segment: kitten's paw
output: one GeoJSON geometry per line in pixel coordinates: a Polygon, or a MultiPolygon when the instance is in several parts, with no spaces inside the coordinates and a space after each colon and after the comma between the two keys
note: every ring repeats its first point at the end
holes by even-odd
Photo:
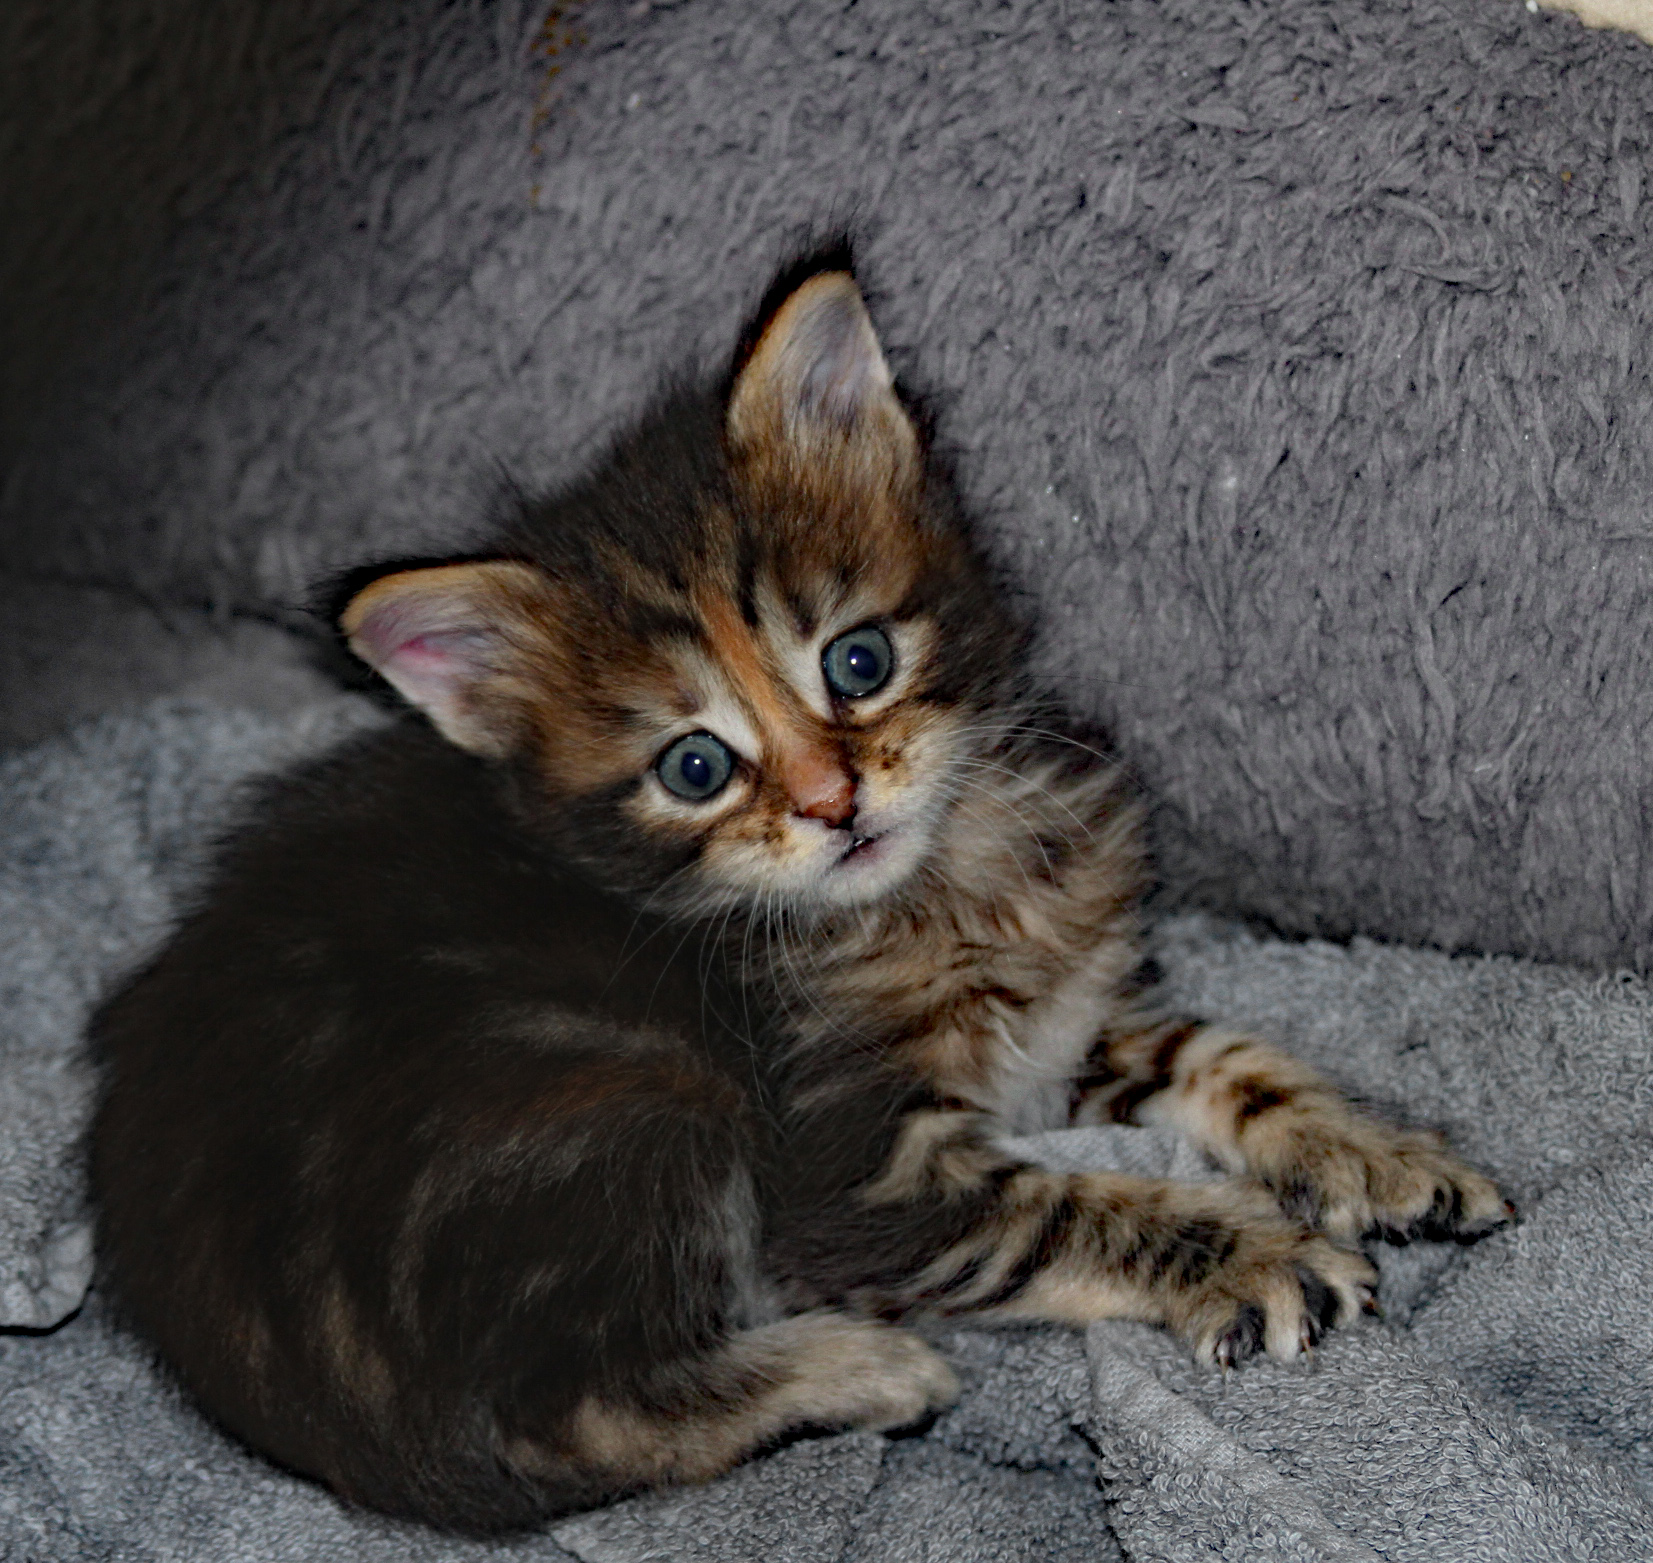
{"type": "Polygon", "coordinates": [[[1439,1135],[1361,1121],[1300,1130],[1288,1156],[1264,1178],[1285,1209],[1343,1242],[1376,1235],[1397,1243],[1423,1238],[1472,1241],[1508,1223],[1517,1214],[1495,1183],[1453,1154],[1439,1135]]]}
{"type": "Polygon", "coordinates": [[[1368,1176],[1369,1187],[1376,1184],[1367,1232],[1375,1231],[1392,1242],[1406,1242],[1416,1238],[1471,1242],[1514,1221],[1517,1209],[1491,1180],[1450,1152],[1439,1137],[1418,1133],[1401,1138],[1418,1144],[1403,1143],[1394,1149],[1387,1164],[1368,1176]]]}
{"type": "Polygon", "coordinates": [[[1371,1307],[1376,1272],[1363,1256],[1335,1245],[1317,1233],[1283,1220],[1260,1218],[1231,1230],[1225,1258],[1197,1284],[1175,1295],[1168,1311],[1168,1321],[1193,1347],[1197,1359],[1228,1369],[1260,1351],[1287,1362],[1313,1347],[1329,1327],[1347,1323],[1371,1307]]]}
{"type": "Polygon", "coordinates": [[[960,1383],[948,1363],[918,1335],[891,1325],[834,1313],[815,1313],[786,1321],[797,1340],[792,1389],[797,1398],[797,1416],[813,1425],[887,1431],[909,1427],[951,1405],[958,1398],[960,1383]]]}

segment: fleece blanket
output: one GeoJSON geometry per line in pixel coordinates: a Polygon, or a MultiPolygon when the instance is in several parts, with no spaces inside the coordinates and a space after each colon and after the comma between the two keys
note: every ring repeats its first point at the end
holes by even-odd
{"type": "MultiPolygon", "coordinates": [[[[1178,1344],[1146,1326],[935,1330],[967,1385],[963,1399],[920,1438],[851,1434],[800,1443],[709,1486],[640,1498],[494,1544],[462,1541],[351,1511],[314,1486],[273,1468],[208,1425],[86,1291],[90,1268],[76,1148],[90,1097],[78,1036],[95,996],[163,937],[200,867],[200,846],[233,805],[238,782],[380,718],[368,701],[341,695],[280,715],[170,702],[102,720],[0,762],[0,1303],[9,1331],[0,1336],[0,1557],[42,1563],[76,1560],[581,1559],[585,1563],[1014,1563],[1018,1560],[1630,1560],[1653,1554],[1653,1123],[1653,988],[1638,978],[1382,947],[1282,943],[1194,915],[1164,925],[1158,951],[1180,1002],[1273,1035],[1383,1110],[1442,1127],[1523,1204],[1522,1224],[1472,1248],[1427,1244],[1382,1252],[1384,1317],[1332,1335],[1310,1365],[1251,1364],[1229,1377],[1195,1367],[1178,1344]]],[[[1152,1131],[1121,1128],[1040,1135],[1024,1143],[1048,1163],[1198,1178],[1212,1174],[1187,1145],[1152,1131]]]]}

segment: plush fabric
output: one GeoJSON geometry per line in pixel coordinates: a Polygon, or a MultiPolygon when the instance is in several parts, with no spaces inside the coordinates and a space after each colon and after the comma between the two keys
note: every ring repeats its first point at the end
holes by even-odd
{"type": "Polygon", "coordinates": [[[335,691],[337,682],[321,667],[316,645],[248,614],[218,616],[201,607],[171,604],[156,609],[119,590],[0,576],[0,751],[32,745],[106,712],[136,709],[163,695],[282,715],[335,691]]]}
{"type": "Polygon", "coordinates": [[[878,317],[899,368],[931,396],[972,506],[1044,632],[1044,661],[1080,705],[1108,719],[1163,807],[1164,868],[1176,893],[1296,928],[1644,967],[1653,956],[1649,590],[1653,406],[1643,349],[1653,324],[1646,172],[1653,84],[1643,43],[1505,0],[877,0],[832,8],[786,0],[586,5],[543,35],[561,52],[530,55],[535,6],[338,6],[335,37],[293,71],[248,78],[266,128],[247,173],[184,225],[143,306],[36,426],[5,493],[4,546],[18,565],[232,605],[292,605],[317,572],[370,556],[452,546],[485,506],[500,467],[531,484],[570,474],[675,360],[721,353],[775,258],[803,231],[842,220],[858,231],[878,317]]]}
{"type": "Polygon", "coordinates": [[[31,433],[52,434],[49,415],[37,431],[29,425],[55,386],[85,366],[87,351],[142,303],[157,260],[184,220],[222,198],[274,145],[315,125],[322,104],[316,89],[338,65],[351,28],[382,27],[383,0],[284,0],[278,5],[218,5],[206,0],[9,0],[0,13],[0,299],[0,473],[31,433]]]}
{"type": "MultiPolygon", "coordinates": [[[[239,1449],[190,1408],[110,1319],[98,1294],[52,1332],[0,1336],[0,1556],[52,1563],[84,1559],[188,1559],[576,1557],[587,1563],[985,1562],[1195,1558],[1624,1560],[1653,1552],[1653,1149],[1653,984],[1515,960],[1268,940],[1196,915],[1169,922],[1158,946],[1176,1000],[1275,1038],[1384,1111],[1442,1127],[1523,1204],[1523,1224],[1471,1248],[1426,1243],[1381,1253],[1385,1318],[1329,1336],[1312,1367],[1251,1363],[1228,1378],[1194,1367],[1184,1346],[1145,1326],[936,1332],[968,1390],[926,1437],[892,1443],[866,1434],[804,1443],[705,1488],[641,1498],[497,1547],[464,1544],[353,1512],[239,1449]]],[[[200,848],[235,805],[240,781],[379,719],[369,702],[338,695],[282,716],[175,702],[96,723],[0,762],[0,1122],[0,1299],[7,1324],[51,1326],[80,1305],[87,1275],[78,1145],[90,1100],[79,1038],[88,1003],[165,936],[199,871],[200,848]]],[[[1042,1134],[1018,1145],[1053,1166],[1203,1179],[1212,1173],[1187,1144],[1152,1130],[1112,1129],[1042,1134]]]]}

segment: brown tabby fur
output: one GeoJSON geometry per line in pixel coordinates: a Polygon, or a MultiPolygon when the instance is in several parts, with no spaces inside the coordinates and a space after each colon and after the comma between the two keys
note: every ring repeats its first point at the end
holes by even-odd
{"type": "Polygon", "coordinates": [[[584,485],[519,515],[488,556],[360,577],[341,615],[344,634],[441,733],[406,724],[278,784],[225,851],[215,886],[171,948],[99,1017],[106,1083],[93,1144],[106,1278],[202,1403],[244,1438],[355,1499],[469,1531],[506,1528],[648,1484],[704,1479],[800,1429],[902,1426],[948,1403],[956,1384],[943,1359],[895,1321],[924,1316],[1161,1322],[1224,1367],[1259,1348],[1287,1360],[1368,1304],[1375,1273],[1353,1244],[1370,1233],[1476,1236],[1509,1215],[1496,1189],[1432,1138],[1361,1115],[1308,1069],[1254,1039],[1160,1013],[1143,987],[1137,908],[1147,876],[1141,811],[1118,766],[1068,735],[1020,683],[1019,640],[890,376],[851,276],[829,257],[781,278],[720,389],[674,393],[584,485]],[[1005,1133],[1114,1119],[1176,1126],[1234,1175],[1209,1187],[1043,1170],[998,1148],[1005,1133]],[[692,733],[716,735],[731,767],[723,789],[694,802],[666,787],[656,762],[692,733]],[[828,686],[825,649],[871,625],[892,649],[888,682],[848,696],[828,686]]]}

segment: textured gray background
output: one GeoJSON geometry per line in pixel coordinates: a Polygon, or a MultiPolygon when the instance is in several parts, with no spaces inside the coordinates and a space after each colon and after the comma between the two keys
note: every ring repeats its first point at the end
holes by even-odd
{"type": "MultiPolygon", "coordinates": [[[[59,141],[84,153],[105,127],[133,237],[102,281],[16,266],[21,297],[103,325],[23,335],[16,412],[0,536],[11,569],[280,619],[320,569],[463,537],[503,466],[531,483],[571,473],[674,360],[720,351],[791,234],[839,217],[858,228],[878,318],[897,365],[926,391],[999,556],[1040,614],[1048,663],[1081,706],[1104,717],[1160,799],[1165,868],[1178,894],[1308,929],[1616,964],[1653,965],[1653,832],[1649,826],[1650,273],[1646,179],[1653,91],[1646,45],[1500,0],[865,0],[853,5],[777,0],[585,5],[560,76],[527,51],[542,12],[527,4],[310,5],[234,47],[175,1],[147,0],[131,14],[177,20],[188,41],[167,82],[225,57],[236,90],[153,92],[169,29],[60,35],[119,79],[59,141]],[[156,145],[170,113],[184,121],[160,164],[132,153],[134,125],[156,145]],[[158,191],[184,163],[190,202],[158,191]]],[[[89,232],[84,192],[42,230],[60,249],[89,232]]],[[[112,16],[114,0],[32,3],[17,10],[112,16]]]]}

